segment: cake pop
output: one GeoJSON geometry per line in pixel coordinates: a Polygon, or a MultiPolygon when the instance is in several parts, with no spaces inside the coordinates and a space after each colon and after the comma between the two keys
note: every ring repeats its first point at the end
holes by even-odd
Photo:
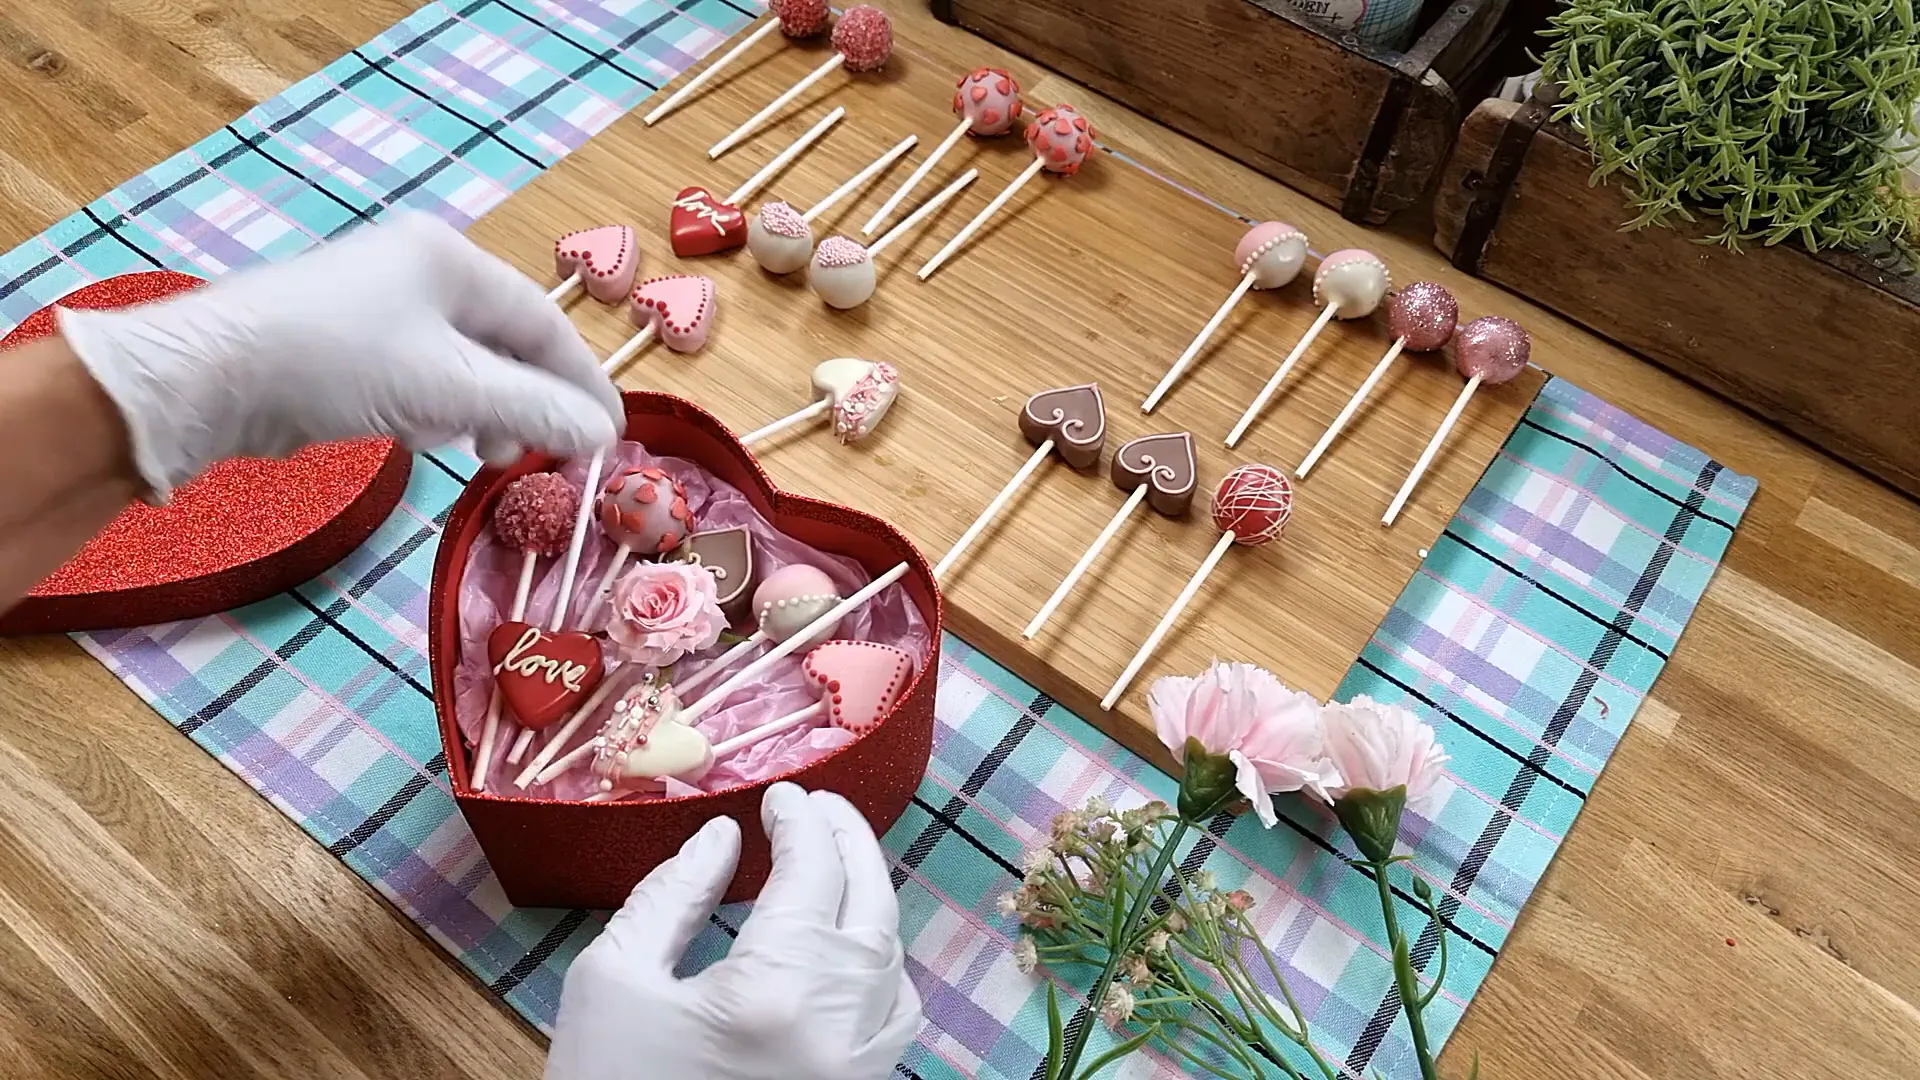
{"type": "Polygon", "coordinates": [[[556,303],[563,300],[577,287],[584,284],[589,295],[604,303],[618,303],[632,288],[640,262],[640,252],[632,227],[616,225],[606,225],[565,234],[556,241],[555,250],[556,273],[564,280],[548,293],[548,298],[556,303]]]}
{"type": "Polygon", "coordinates": [[[813,251],[813,236],[810,223],[855,191],[917,144],[918,136],[910,134],[802,214],[785,202],[776,200],[763,205],[748,226],[747,248],[764,270],[777,274],[787,274],[806,266],[813,251]]]}
{"type": "Polygon", "coordinates": [[[965,133],[984,138],[1001,136],[1010,132],[1023,112],[1020,87],[1015,78],[1003,69],[979,68],[958,80],[952,110],[960,119],[951,131],[862,228],[862,235],[871,236],[923,180],[965,133]]]}
{"type": "Polygon", "coordinates": [[[1527,368],[1530,357],[1530,336],[1516,321],[1499,316],[1483,316],[1459,328],[1454,338],[1454,362],[1457,371],[1468,380],[1391,503],[1382,520],[1382,525],[1391,526],[1476,391],[1483,383],[1497,385],[1511,381],[1527,368]]]}
{"type": "Polygon", "coordinates": [[[835,54],[714,145],[708,151],[710,158],[716,159],[759,129],[774,115],[814,84],[841,67],[851,72],[865,72],[880,69],[891,56],[893,41],[891,23],[885,13],[870,5],[860,4],[848,8],[834,26],[831,38],[835,54]]]}
{"type": "Polygon", "coordinates": [[[724,199],[716,200],[706,188],[697,186],[682,188],[670,208],[670,240],[674,252],[683,257],[719,253],[741,246],[747,239],[746,219],[738,204],[758,191],[845,116],[845,108],[836,107],[724,199]]]}
{"type": "Polygon", "coordinates": [[[1211,514],[1214,525],[1222,531],[1221,537],[1150,634],[1101,703],[1102,710],[1110,710],[1123,693],[1231,545],[1260,546],[1279,539],[1290,519],[1293,507],[1292,485],[1277,468],[1262,464],[1247,464],[1234,469],[1222,480],[1213,497],[1211,514]]]}
{"type": "Polygon", "coordinates": [[[1043,169],[1062,176],[1071,176],[1078,173],[1091,151],[1096,134],[1090,122],[1071,106],[1062,104],[1039,113],[1026,128],[1025,136],[1036,159],[920,269],[918,277],[925,281],[957,251],[1028,182],[1043,169]]]}
{"type": "Polygon", "coordinates": [[[1143,402],[1141,411],[1150,413],[1199,353],[1230,312],[1251,289],[1278,289],[1295,279],[1303,265],[1309,243],[1306,235],[1288,223],[1270,221],[1253,226],[1240,240],[1234,252],[1234,264],[1241,273],[1241,280],[1143,402]]]}
{"type": "Polygon", "coordinates": [[[1391,286],[1390,275],[1384,263],[1372,253],[1357,249],[1344,249],[1332,253],[1322,260],[1313,280],[1313,301],[1323,307],[1319,315],[1246,410],[1224,441],[1229,448],[1234,446],[1269,401],[1278,387],[1331,319],[1336,317],[1346,320],[1364,318],[1375,310],[1391,286]]]}
{"type": "MultiPolygon", "coordinates": [[[[597,792],[584,801],[608,801],[633,793],[632,782],[656,782],[668,776],[686,783],[697,783],[712,766],[713,756],[707,737],[684,721],[675,687],[661,682],[656,673],[650,671],[616,701],[599,734],[540,770],[531,783],[548,783],[583,762],[590,762],[597,792]]],[[[565,731],[548,745],[549,750],[571,735],[565,731]]],[[[518,786],[527,787],[526,772],[518,786]]]]}
{"type": "Polygon", "coordinates": [[[810,689],[820,698],[816,703],[731,737],[713,746],[713,757],[724,758],[813,720],[824,716],[831,725],[860,737],[878,728],[910,684],[917,665],[911,652],[878,642],[840,640],[826,642],[813,649],[802,663],[802,672],[810,689]]]}
{"type": "Polygon", "coordinates": [[[745,38],[691,79],[664,102],[645,115],[643,123],[650,126],[675,109],[716,74],[777,29],[790,39],[798,40],[816,36],[825,30],[830,20],[830,13],[826,0],[769,0],[768,9],[773,18],[745,38]]]}
{"type": "MultiPolygon", "coordinates": [[[[758,625],[752,634],[690,676],[677,681],[678,687],[683,696],[764,643],[784,641],[834,607],[840,600],[832,580],[824,572],[809,564],[794,563],[769,574],[754,591],[750,604],[758,625]]],[[[817,636],[830,636],[838,627],[837,620],[817,636]]]]}
{"type": "Polygon", "coordinates": [[[739,619],[749,610],[756,569],[751,532],[743,525],[697,532],[690,535],[669,555],[672,559],[701,566],[711,572],[716,584],[716,602],[730,619],[739,619]]]}
{"type": "Polygon", "coordinates": [[[1403,349],[1415,352],[1429,352],[1441,349],[1454,334],[1458,313],[1458,302],[1447,289],[1433,282],[1417,282],[1396,293],[1389,302],[1388,323],[1395,340],[1297,469],[1296,476],[1303,479],[1325,452],[1403,349]]]}
{"type": "Polygon", "coordinates": [[[693,531],[694,521],[684,486],[656,466],[625,470],[609,479],[597,502],[595,513],[606,536],[618,545],[598,584],[590,608],[604,597],[632,554],[662,555],[674,552],[693,531]]]}
{"type": "Polygon", "coordinates": [[[868,247],[844,237],[828,237],[814,254],[809,281],[814,290],[828,305],[837,309],[850,309],[866,302],[876,289],[877,279],[873,258],[958,194],[977,177],[977,170],[971,168],[868,247]]]}
{"type": "Polygon", "coordinates": [[[832,411],[832,432],[842,444],[858,441],[870,435],[888,412],[899,391],[899,373],[891,364],[872,362],[855,358],[834,358],[816,365],[811,376],[811,386],[815,400],[806,407],[740,437],[742,445],[752,446],[786,430],[832,411]]]}
{"type": "Polygon", "coordinates": [[[701,275],[673,275],[646,281],[633,292],[628,308],[629,319],[640,329],[602,362],[602,370],[610,375],[618,373],[628,361],[657,336],[670,350],[680,353],[696,352],[705,346],[717,308],[715,283],[711,278],[701,275]]]}

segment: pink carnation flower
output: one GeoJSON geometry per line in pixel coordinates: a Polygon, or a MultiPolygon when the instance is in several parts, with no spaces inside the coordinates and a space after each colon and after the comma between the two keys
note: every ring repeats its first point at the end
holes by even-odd
{"type": "Polygon", "coordinates": [[[1325,799],[1324,784],[1334,779],[1323,755],[1319,704],[1311,695],[1287,688],[1275,675],[1253,664],[1216,662],[1198,678],[1162,677],[1150,689],[1149,702],[1159,739],[1183,762],[1187,739],[1196,738],[1210,753],[1229,756],[1236,767],[1235,785],[1267,827],[1278,822],[1269,793],[1306,790],[1325,799]]]}
{"type": "Polygon", "coordinates": [[[1379,703],[1362,694],[1346,704],[1329,704],[1321,711],[1326,753],[1338,776],[1329,783],[1328,793],[1336,800],[1353,790],[1389,791],[1404,785],[1409,803],[1419,807],[1433,792],[1450,758],[1436,739],[1434,729],[1405,707],[1379,703]]]}

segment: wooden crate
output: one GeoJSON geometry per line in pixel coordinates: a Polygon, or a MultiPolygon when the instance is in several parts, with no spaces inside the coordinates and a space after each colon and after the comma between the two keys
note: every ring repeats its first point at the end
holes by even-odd
{"type": "Polygon", "coordinates": [[[1454,139],[1465,102],[1477,101],[1489,81],[1487,61],[1505,34],[1504,16],[1510,0],[1462,0],[1440,10],[1404,53],[1369,45],[1304,18],[1283,0],[931,0],[935,15],[1046,65],[1340,210],[1350,220],[1375,224],[1422,200],[1454,139]]]}
{"type": "Polygon", "coordinates": [[[1590,186],[1592,160],[1576,132],[1548,121],[1544,107],[1487,100],[1468,117],[1436,198],[1436,244],[1458,266],[1543,304],[1684,376],[1695,380],[1911,494],[1920,494],[1920,370],[1911,361],[1920,333],[1920,282],[1845,253],[1812,254],[1793,246],[1747,247],[1738,253],[1696,240],[1700,233],[1654,227],[1626,233],[1619,226],[1632,215],[1616,186],[1590,186]]]}

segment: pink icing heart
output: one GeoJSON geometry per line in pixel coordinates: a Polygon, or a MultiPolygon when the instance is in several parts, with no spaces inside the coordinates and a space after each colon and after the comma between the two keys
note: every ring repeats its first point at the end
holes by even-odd
{"type": "Polygon", "coordinates": [[[652,325],[662,342],[671,350],[683,353],[697,351],[705,345],[716,307],[715,283],[709,277],[697,275],[675,275],[647,280],[633,292],[630,315],[634,325],[643,327],[652,325]]]}
{"type": "Polygon", "coordinates": [[[812,650],[802,667],[809,684],[821,694],[833,725],[858,735],[869,733],[883,721],[905,690],[916,668],[913,655],[901,649],[876,642],[843,640],[827,642],[812,650]]]}
{"type": "Polygon", "coordinates": [[[618,303],[633,289],[640,259],[634,231],[628,226],[608,225],[566,234],[555,243],[556,272],[563,279],[578,273],[589,295],[604,303],[618,303]]]}

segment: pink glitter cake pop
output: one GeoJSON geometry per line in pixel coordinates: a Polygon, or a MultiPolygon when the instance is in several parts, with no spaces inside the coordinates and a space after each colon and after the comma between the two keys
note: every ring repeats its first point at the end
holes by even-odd
{"type": "Polygon", "coordinates": [[[893,35],[890,21],[884,12],[870,5],[860,4],[847,9],[833,29],[831,40],[834,48],[844,58],[844,65],[849,71],[861,72],[875,70],[884,65],[890,57],[893,45],[893,35]]]}
{"type": "Polygon", "coordinates": [[[779,21],[781,32],[790,38],[802,39],[816,36],[824,30],[829,22],[830,14],[827,0],[769,0],[768,9],[779,21]]]}
{"type": "Polygon", "coordinates": [[[1492,384],[1505,383],[1518,376],[1530,361],[1530,336],[1516,321],[1499,316],[1485,316],[1474,320],[1459,329],[1455,342],[1455,367],[1463,376],[1492,384]]]}
{"type": "Polygon", "coordinates": [[[556,555],[567,550],[581,493],[578,487],[557,473],[541,472],[522,476],[508,485],[495,506],[492,522],[495,533],[506,546],[527,555],[556,555]]]}
{"type": "Polygon", "coordinates": [[[953,112],[967,122],[967,131],[976,136],[989,137],[1007,134],[1024,111],[1020,86],[1011,74],[1002,69],[982,67],[959,79],[953,101],[953,112]]]}
{"type": "Polygon", "coordinates": [[[1454,336],[1458,317],[1458,302],[1448,290],[1434,282],[1415,282],[1395,294],[1389,304],[1388,323],[1391,336],[1405,341],[1404,348],[1417,352],[1436,351],[1454,336]]]}

